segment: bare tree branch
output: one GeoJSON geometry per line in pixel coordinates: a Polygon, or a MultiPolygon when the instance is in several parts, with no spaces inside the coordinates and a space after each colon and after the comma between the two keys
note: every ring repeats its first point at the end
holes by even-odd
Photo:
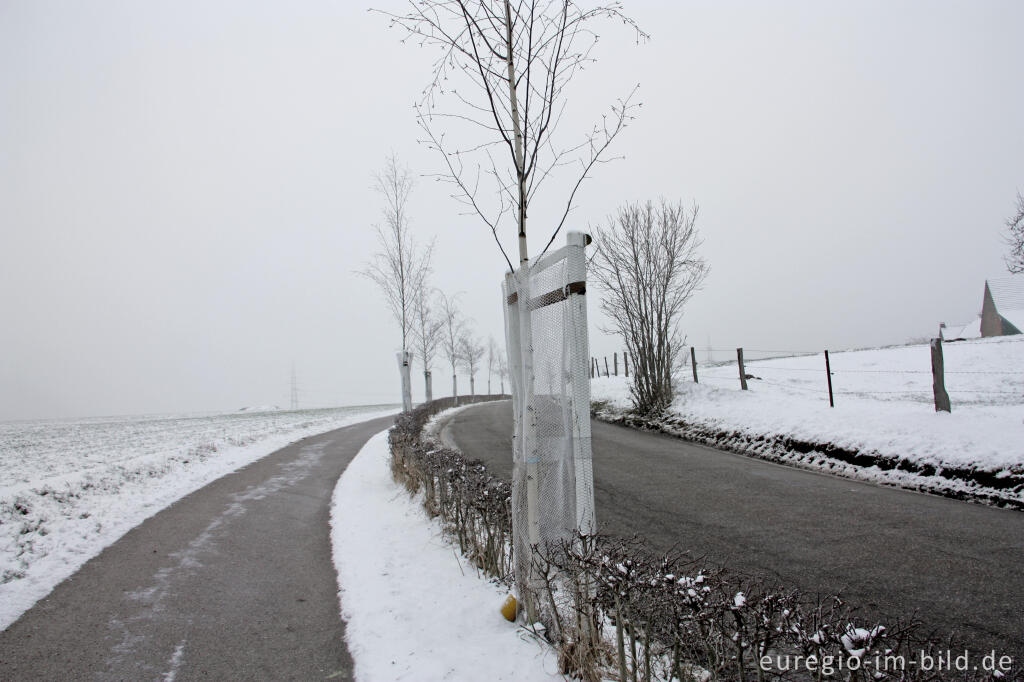
{"type": "Polygon", "coordinates": [[[427,145],[444,157],[448,179],[456,189],[453,196],[473,210],[491,230],[510,269],[514,266],[498,237],[499,226],[506,216],[514,217],[521,264],[528,261],[526,228],[531,200],[546,181],[555,179],[567,188],[558,219],[545,221],[556,226],[546,244],[550,245],[570,215],[580,187],[597,164],[614,159],[605,157],[610,145],[635,117],[634,93],[617,103],[581,140],[565,144],[557,133],[563,118],[568,87],[574,76],[590,62],[599,35],[590,27],[598,20],[620,21],[636,33],[638,41],[648,37],[622,10],[619,1],[587,9],[571,0],[410,0],[406,13],[381,12],[422,46],[440,49],[432,80],[416,107],[418,122],[427,133],[427,145]],[[496,159],[491,153],[495,144],[507,152],[496,159]],[[479,170],[487,165],[492,170],[482,175],[479,170]],[[436,110],[443,99],[445,110],[436,110]]]}
{"type": "Polygon", "coordinates": [[[402,166],[394,154],[387,158],[385,168],[375,176],[374,188],[384,199],[384,225],[375,225],[380,249],[359,274],[375,282],[383,293],[387,304],[400,327],[402,352],[407,351],[413,330],[413,310],[416,297],[424,287],[431,268],[433,241],[424,246],[417,245],[411,236],[408,203],[414,183],[413,177],[408,169],[402,166]]]}
{"type": "Polygon", "coordinates": [[[594,231],[594,241],[597,247],[590,270],[598,284],[605,292],[601,307],[611,321],[610,331],[622,336],[630,356],[633,375],[630,387],[635,410],[641,414],[655,414],[667,409],[673,400],[672,373],[684,341],[677,328],[685,305],[710,272],[706,261],[697,252],[702,243],[696,225],[698,209],[695,204],[689,211],[681,204],[670,204],[662,200],[657,207],[652,203],[625,205],[607,225],[594,231]]]}
{"type": "Polygon", "coordinates": [[[475,375],[485,354],[485,347],[476,337],[468,327],[463,329],[462,333],[458,340],[458,347],[459,359],[470,378],[470,394],[475,396],[475,375]]]}
{"type": "Polygon", "coordinates": [[[1005,239],[1011,250],[1005,260],[1008,269],[1011,273],[1015,274],[1024,272],[1024,197],[1018,191],[1016,212],[1012,217],[1008,218],[1005,225],[1009,229],[1005,239]]]}

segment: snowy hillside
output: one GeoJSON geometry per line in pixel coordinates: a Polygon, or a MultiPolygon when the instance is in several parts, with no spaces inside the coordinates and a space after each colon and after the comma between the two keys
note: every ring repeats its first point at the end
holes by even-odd
{"type": "MultiPolygon", "coordinates": [[[[736,362],[702,367],[698,358],[698,384],[693,383],[689,365],[680,371],[672,416],[655,426],[669,432],[762,457],[878,481],[998,503],[1024,500],[1024,337],[1005,337],[944,344],[946,386],[952,403],[952,414],[934,412],[930,352],[927,345],[830,353],[835,408],[829,408],[824,355],[761,359],[744,352],[749,391],[741,391],[736,362]]],[[[608,402],[605,418],[621,419],[629,404],[628,384],[622,376],[593,380],[592,400],[608,402]]]]}
{"type": "Polygon", "coordinates": [[[371,406],[285,412],[241,413],[196,417],[145,417],[0,423],[0,629],[4,628],[67,576],[141,521],[203,485],[301,438],[397,411],[397,407],[371,406]]]}

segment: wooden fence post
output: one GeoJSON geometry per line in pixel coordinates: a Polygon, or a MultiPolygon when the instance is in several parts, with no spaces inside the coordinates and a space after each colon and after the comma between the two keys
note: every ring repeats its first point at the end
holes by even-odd
{"type": "Polygon", "coordinates": [[[607,360],[607,356],[604,356],[605,374],[606,378],[610,376],[609,369],[608,361],[607,360]]]}
{"type": "Polygon", "coordinates": [[[931,359],[933,379],[933,387],[935,410],[940,411],[951,412],[951,406],[949,397],[944,386],[944,364],[941,338],[935,338],[931,340],[931,359]]]}
{"type": "Polygon", "coordinates": [[[624,369],[624,373],[625,377],[629,378],[629,373],[628,352],[624,351],[623,355],[624,369]]]}
{"type": "Polygon", "coordinates": [[[743,358],[743,348],[737,348],[738,367],[741,386],[741,390],[748,390],[747,382],[743,358]]]}
{"type": "Polygon", "coordinates": [[[824,350],[829,396],[830,407],[834,408],[833,390],[831,376],[829,356],[829,350],[824,350]]]}
{"type": "Polygon", "coordinates": [[[613,352],[613,358],[614,374],[617,378],[618,374],[618,368],[619,366],[618,361],[618,357],[617,352],[613,352]]]}
{"type": "Polygon", "coordinates": [[[695,348],[691,345],[691,364],[693,379],[694,383],[699,383],[698,378],[697,368],[697,364],[695,352],[695,348]]]}

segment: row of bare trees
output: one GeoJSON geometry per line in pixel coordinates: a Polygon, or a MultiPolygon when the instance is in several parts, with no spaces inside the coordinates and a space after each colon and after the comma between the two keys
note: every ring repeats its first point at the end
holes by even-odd
{"type": "MultiPolygon", "coordinates": [[[[412,173],[392,154],[387,159],[384,169],[374,176],[374,188],[384,201],[383,225],[375,225],[379,250],[360,274],[376,283],[400,329],[402,356],[407,364],[415,356],[422,367],[426,401],[433,399],[432,364],[439,351],[451,369],[453,397],[458,395],[457,374],[461,367],[469,376],[471,396],[475,394],[475,378],[486,357],[489,394],[493,375],[498,374],[502,393],[508,372],[507,359],[492,336],[486,347],[473,332],[471,322],[460,312],[456,295],[448,295],[430,285],[434,240],[421,244],[412,237],[408,204],[414,184],[412,173]]],[[[403,383],[403,406],[411,410],[411,387],[403,383]]]]}

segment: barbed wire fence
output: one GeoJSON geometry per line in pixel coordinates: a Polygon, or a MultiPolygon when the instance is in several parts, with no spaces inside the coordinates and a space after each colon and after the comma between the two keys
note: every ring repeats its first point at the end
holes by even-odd
{"type": "MultiPolygon", "coordinates": [[[[689,352],[680,353],[685,371],[679,371],[678,381],[708,382],[712,385],[746,390],[761,385],[809,396],[819,396],[833,407],[844,398],[890,402],[905,401],[934,405],[937,411],[951,411],[952,404],[969,405],[1016,405],[1024,403],[1024,369],[977,369],[960,365],[946,366],[941,339],[933,339],[930,344],[931,364],[928,351],[921,353],[919,369],[881,368],[876,369],[844,366],[847,354],[865,351],[817,351],[789,349],[727,348],[689,346],[689,352]],[[783,366],[768,362],[781,360],[816,361],[820,366],[783,366]],[[981,377],[1004,380],[996,385],[978,385],[967,380],[981,377]],[[885,377],[899,377],[904,385],[895,389],[885,377]],[[730,358],[699,362],[698,352],[706,358],[730,358]],[[736,373],[726,376],[726,368],[736,373]],[[1020,381],[1004,381],[1012,377],[1020,381]]],[[[591,378],[619,376],[619,355],[616,351],[609,366],[607,356],[591,360],[591,378]]],[[[624,376],[628,376],[628,354],[622,353],[624,376]]],[[[912,352],[919,350],[915,345],[894,348],[912,352]]]]}

